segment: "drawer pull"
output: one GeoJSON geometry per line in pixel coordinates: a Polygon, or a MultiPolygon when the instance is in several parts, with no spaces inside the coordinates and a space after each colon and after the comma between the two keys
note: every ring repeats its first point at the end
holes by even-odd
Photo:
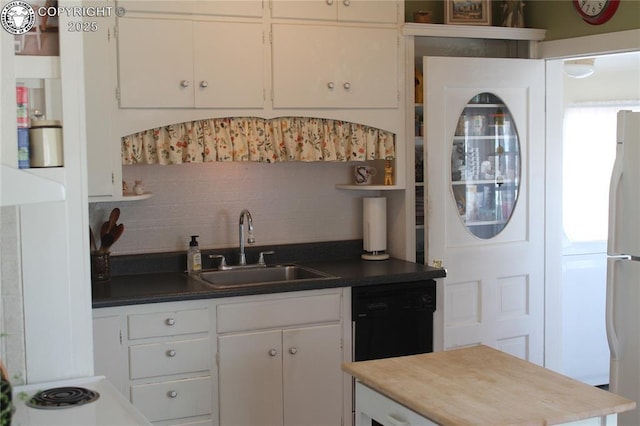
{"type": "Polygon", "coordinates": [[[289,353],[293,355],[295,355],[297,353],[297,349],[296,347],[292,347],[289,349],[289,353]]]}
{"type": "Polygon", "coordinates": [[[175,325],[176,322],[174,318],[167,318],[165,321],[166,325],[171,326],[175,325]]]}
{"type": "Polygon", "coordinates": [[[178,395],[177,391],[173,390],[172,390],[167,393],[168,398],[169,397],[172,398],[176,398],[178,395]]]}
{"type": "Polygon", "coordinates": [[[276,349],[270,349],[272,350],[268,350],[270,351],[268,352],[270,356],[275,357],[277,354],[278,353],[276,349]]]}
{"type": "Polygon", "coordinates": [[[167,350],[166,355],[171,358],[176,356],[176,351],[173,349],[169,349],[171,350],[167,350]]]}
{"type": "Polygon", "coordinates": [[[392,414],[387,414],[387,418],[390,423],[395,426],[411,426],[411,423],[407,421],[403,420],[392,414]]]}

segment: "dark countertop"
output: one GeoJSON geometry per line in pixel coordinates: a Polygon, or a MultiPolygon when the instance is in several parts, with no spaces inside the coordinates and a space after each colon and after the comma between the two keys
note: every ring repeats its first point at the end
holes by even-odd
{"type": "Polygon", "coordinates": [[[396,259],[381,261],[367,261],[356,258],[352,260],[296,263],[336,276],[337,278],[309,281],[302,281],[291,284],[279,284],[227,289],[215,289],[196,279],[191,278],[182,272],[164,272],[112,277],[110,282],[93,286],[93,308],[201,299],[308,290],[341,287],[349,287],[406,282],[412,282],[444,277],[445,270],[396,259]]]}
{"type": "MultiPolygon", "coordinates": [[[[396,259],[391,259],[380,261],[364,261],[358,256],[338,250],[342,259],[325,259],[313,261],[299,259],[289,262],[276,259],[278,264],[291,263],[309,267],[336,277],[329,279],[228,289],[215,289],[179,270],[164,271],[150,267],[140,267],[140,273],[131,273],[133,260],[129,258],[120,260],[126,267],[113,267],[111,280],[105,283],[94,283],[92,287],[94,308],[215,298],[344,287],[349,287],[419,281],[445,277],[445,270],[396,259]]],[[[172,262],[167,262],[167,253],[157,256],[165,265],[172,262]]],[[[181,265],[180,260],[172,263],[181,265]]],[[[316,243],[314,253],[318,254],[316,243]]],[[[138,256],[138,264],[143,258],[138,256]]],[[[149,257],[144,257],[145,262],[149,257]]]]}

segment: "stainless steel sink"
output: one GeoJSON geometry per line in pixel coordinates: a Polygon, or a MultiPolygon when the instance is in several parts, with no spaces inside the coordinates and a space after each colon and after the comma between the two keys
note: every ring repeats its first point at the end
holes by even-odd
{"type": "Polygon", "coordinates": [[[302,281],[310,281],[331,279],[336,277],[313,269],[304,267],[297,265],[277,265],[273,266],[261,267],[256,268],[204,271],[199,275],[199,279],[203,281],[214,288],[220,289],[253,286],[259,286],[288,283],[298,283],[302,281]]]}

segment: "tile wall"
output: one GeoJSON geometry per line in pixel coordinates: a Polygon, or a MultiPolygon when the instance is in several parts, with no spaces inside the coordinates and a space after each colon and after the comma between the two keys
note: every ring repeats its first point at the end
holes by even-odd
{"type": "Polygon", "coordinates": [[[335,183],[350,183],[353,164],[343,163],[317,162],[310,163],[289,162],[273,164],[253,163],[212,163],[163,166],[155,165],[124,166],[123,175],[128,187],[132,188],[135,180],[142,180],[146,189],[155,195],[144,201],[96,203],[90,203],[90,220],[95,233],[115,206],[121,209],[120,222],[126,227],[123,236],[111,249],[113,255],[187,250],[189,235],[200,235],[200,245],[202,249],[229,247],[238,247],[238,216],[243,208],[249,209],[253,217],[256,245],[342,240],[362,238],[362,197],[379,195],[375,192],[335,189],[335,183]]]}

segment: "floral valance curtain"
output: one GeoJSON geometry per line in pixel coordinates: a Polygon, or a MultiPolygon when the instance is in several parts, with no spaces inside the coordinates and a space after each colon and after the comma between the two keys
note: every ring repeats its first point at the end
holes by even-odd
{"type": "Polygon", "coordinates": [[[254,117],[231,117],[200,120],[170,125],[139,132],[122,138],[122,164],[170,164],[230,161],[278,162],[285,161],[360,161],[380,159],[391,159],[395,158],[394,133],[360,124],[336,120],[302,117],[285,117],[269,119],[254,117]]]}

